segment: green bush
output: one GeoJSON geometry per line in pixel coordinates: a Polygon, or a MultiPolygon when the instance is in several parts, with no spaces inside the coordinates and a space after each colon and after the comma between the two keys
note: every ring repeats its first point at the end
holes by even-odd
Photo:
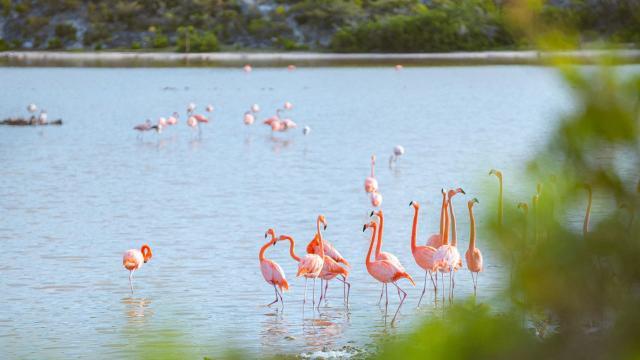
{"type": "Polygon", "coordinates": [[[57,24],[55,27],[54,33],[57,38],[59,38],[62,43],[66,43],[78,40],[77,39],[77,29],[71,24],[65,23],[57,24]]]}
{"type": "Polygon", "coordinates": [[[169,40],[168,36],[161,33],[156,33],[152,40],[152,44],[151,44],[153,48],[167,48],[169,45],[169,40]]]}
{"type": "Polygon", "coordinates": [[[103,43],[109,41],[111,36],[109,31],[106,25],[102,24],[94,24],[88,28],[83,37],[83,42],[84,46],[89,46],[93,45],[97,43],[103,43]]]}
{"type": "Polygon", "coordinates": [[[178,51],[183,52],[207,52],[219,50],[219,42],[214,32],[203,32],[195,30],[193,26],[178,27],[178,39],[177,41],[178,51]]]}
{"type": "Polygon", "coordinates": [[[0,51],[6,51],[10,49],[9,45],[4,39],[0,38],[0,51]]]}
{"type": "Polygon", "coordinates": [[[63,44],[61,40],[60,39],[56,37],[52,37],[48,42],[47,44],[47,48],[50,49],[61,49],[63,48],[63,44]]]}
{"type": "Polygon", "coordinates": [[[140,42],[136,41],[132,42],[130,47],[131,47],[132,50],[138,50],[142,48],[142,46],[140,42]]]}

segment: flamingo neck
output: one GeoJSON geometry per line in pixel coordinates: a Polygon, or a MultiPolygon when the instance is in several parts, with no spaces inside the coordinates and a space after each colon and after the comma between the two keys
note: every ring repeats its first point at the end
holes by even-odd
{"type": "Polygon", "coordinates": [[[417,247],[416,241],[417,233],[417,228],[418,218],[419,208],[415,206],[414,213],[414,214],[412,226],[411,245],[411,249],[412,253],[414,253],[417,247]]]}
{"type": "Polygon", "coordinates": [[[259,260],[261,261],[265,260],[265,258],[264,254],[266,250],[271,244],[271,242],[274,240],[270,240],[264,245],[263,245],[259,253],[259,260]]]}
{"type": "Polygon", "coordinates": [[[381,210],[379,213],[380,222],[379,220],[379,226],[378,233],[377,238],[378,236],[378,241],[376,247],[375,254],[376,258],[380,253],[381,252],[382,240],[384,221],[383,214],[381,210]]]}
{"type": "Polygon", "coordinates": [[[449,208],[451,219],[451,234],[452,238],[451,243],[452,246],[457,246],[457,229],[455,216],[454,211],[452,204],[452,199],[450,196],[449,201],[449,208]]]}
{"type": "Polygon", "coordinates": [[[473,207],[471,206],[469,207],[470,225],[470,233],[469,250],[471,250],[475,249],[476,236],[475,217],[473,211],[473,207]]]}
{"type": "Polygon", "coordinates": [[[366,264],[368,267],[371,263],[371,262],[370,258],[373,247],[375,240],[377,228],[377,226],[374,222],[371,226],[373,228],[371,240],[366,259],[366,264]]]}
{"type": "Polygon", "coordinates": [[[592,204],[592,193],[591,189],[588,189],[588,203],[585,216],[583,227],[583,235],[586,236],[588,232],[590,217],[591,208],[592,204]]]}
{"type": "Polygon", "coordinates": [[[444,210],[445,216],[445,221],[443,234],[442,239],[442,245],[448,245],[449,224],[449,216],[447,210],[447,206],[445,203],[445,212],[444,210]]]}
{"type": "Polygon", "coordinates": [[[376,177],[374,175],[375,157],[376,156],[372,156],[371,159],[371,176],[372,178],[376,177]]]}
{"type": "Polygon", "coordinates": [[[442,206],[441,207],[440,226],[440,232],[439,232],[441,239],[443,236],[445,218],[446,196],[446,194],[443,194],[442,206]]]}
{"type": "Polygon", "coordinates": [[[144,244],[141,248],[141,250],[140,250],[143,255],[144,261],[147,262],[152,256],[152,252],[150,247],[146,244],[144,244]]]}
{"type": "Polygon", "coordinates": [[[296,262],[300,262],[301,258],[296,255],[294,250],[295,244],[295,242],[293,238],[289,236],[283,235],[282,234],[282,238],[286,240],[290,241],[290,247],[289,251],[290,255],[296,262]]]}
{"type": "Polygon", "coordinates": [[[320,253],[319,255],[323,260],[325,255],[324,249],[324,245],[322,235],[320,231],[320,219],[318,219],[317,222],[317,233],[320,246],[320,253]]]}

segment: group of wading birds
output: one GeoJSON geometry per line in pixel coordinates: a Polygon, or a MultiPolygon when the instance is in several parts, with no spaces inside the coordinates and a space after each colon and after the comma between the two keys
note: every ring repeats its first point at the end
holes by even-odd
{"type": "MultiPolygon", "coordinates": [[[[293,103],[286,101],[281,108],[276,109],[275,115],[270,116],[263,121],[263,124],[269,126],[272,132],[285,132],[291,129],[297,128],[297,123],[293,121],[290,117],[282,117],[282,114],[293,109],[293,103]]],[[[137,131],[140,138],[145,132],[154,131],[159,134],[165,129],[171,126],[178,125],[180,117],[179,112],[174,112],[170,117],[160,117],[155,124],[149,118],[145,122],[132,127],[137,131]]],[[[210,118],[202,114],[195,114],[196,104],[192,102],[187,105],[187,119],[186,124],[200,135],[202,132],[202,126],[210,122],[210,118]]],[[[243,123],[248,126],[253,125],[257,116],[260,111],[260,105],[254,104],[243,114],[243,123]]],[[[214,106],[210,104],[206,106],[205,111],[210,115],[214,110],[214,106]]],[[[302,131],[304,135],[310,134],[311,129],[309,126],[305,126],[302,131]]]]}

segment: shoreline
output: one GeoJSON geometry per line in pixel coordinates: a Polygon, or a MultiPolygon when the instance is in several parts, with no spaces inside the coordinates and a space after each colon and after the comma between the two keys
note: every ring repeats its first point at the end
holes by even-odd
{"type": "Polygon", "coordinates": [[[400,64],[407,66],[487,65],[546,65],[555,59],[580,64],[592,64],[601,61],[603,57],[615,56],[617,64],[640,64],[640,49],[624,49],[622,50],[584,50],[553,52],[545,52],[533,50],[517,51],[493,51],[437,53],[321,53],[313,52],[255,52],[178,53],[168,52],[128,52],[124,51],[108,52],[14,51],[0,52],[0,66],[7,67],[238,67],[247,64],[257,67],[282,67],[291,64],[298,66],[382,66],[400,64]]]}

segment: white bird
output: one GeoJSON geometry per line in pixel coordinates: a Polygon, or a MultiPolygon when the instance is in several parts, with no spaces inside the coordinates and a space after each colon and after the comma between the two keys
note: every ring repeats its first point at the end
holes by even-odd
{"type": "Polygon", "coordinates": [[[188,104],[187,111],[189,113],[193,113],[196,107],[196,104],[192,102],[188,104]]]}
{"type": "Polygon", "coordinates": [[[213,112],[214,110],[214,109],[213,105],[209,104],[206,108],[205,110],[208,112],[213,112]]]}
{"type": "Polygon", "coordinates": [[[257,104],[253,104],[251,107],[251,111],[254,113],[258,113],[260,110],[260,106],[257,104]]]}
{"type": "Polygon", "coordinates": [[[284,103],[284,109],[289,110],[291,110],[293,108],[293,104],[292,103],[287,101],[287,102],[284,103]]]}
{"type": "Polygon", "coordinates": [[[40,125],[48,123],[47,122],[47,114],[46,110],[42,109],[39,115],[38,121],[40,125]]]}
{"type": "Polygon", "coordinates": [[[311,128],[308,126],[304,126],[303,131],[302,129],[303,135],[307,135],[311,132],[311,128]]]}
{"type": "Polygon", "coordinates": [[[393,150],[393,154],[391,156],[389,160],[389,166],[390,168],[394,166],[400,156],[404,155],[405,151],[403,146],[399,145],[396,145],[393,150]]]}
{"type": "Polygon", "coordinates": [[[37,110],[37,108],[35,104],[32,103],[27,106],[27,109],[29,113],[35,113],[37,110]]]}

